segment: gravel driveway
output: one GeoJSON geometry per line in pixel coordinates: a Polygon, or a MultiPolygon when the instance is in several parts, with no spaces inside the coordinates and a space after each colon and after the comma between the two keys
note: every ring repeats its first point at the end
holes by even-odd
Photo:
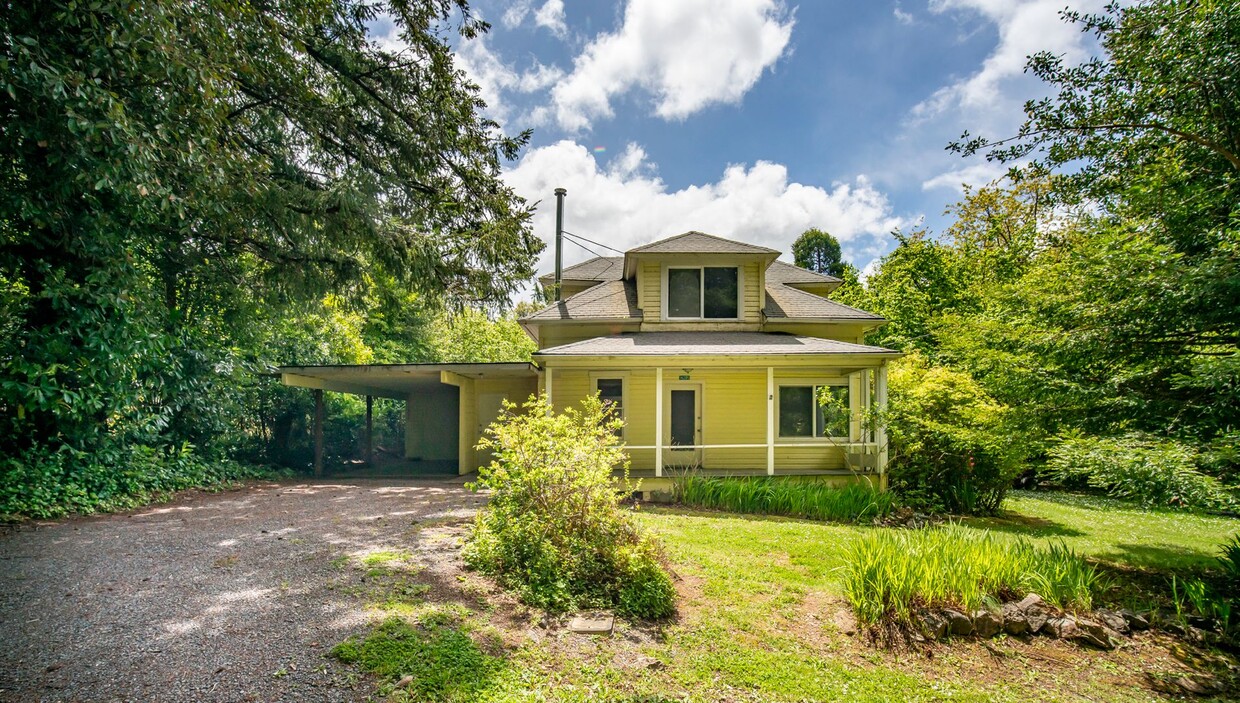
{"type": "MultiPolygon", "coordinates": [[[[221,494],[189,494],[172,503],[125,514],[28,525],[0,538],[0,701],[361,701],[374,691],[374,683],[326,655],[331,647],[352,633],[364,630],[371,616],[341,583],[352,577],[340,564],[375,549],[442,550],[443,537],[424,526],[459,523],[471,516],[483,499],[463,488],[459,480],[355,481],[336,483],[261,483],[221,494]]],[[[434,567],[420,577],[435,580],[434,567]]],[[[432,588],[453,588],[442,581],[432,588]]]]}

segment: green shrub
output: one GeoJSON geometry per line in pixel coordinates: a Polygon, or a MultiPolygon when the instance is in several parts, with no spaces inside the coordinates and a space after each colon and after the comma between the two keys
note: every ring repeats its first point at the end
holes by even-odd
{"type": "Polygon", "coordinates": [[[842,487],[834,487],[824,483],[765,477],[722,478],[708,477],[690,472],[673,477],[674,492],[678,501],[685,505],[743,513],[780,515],[817,520],[844,522],[861,522],[888,515],[894,507],[894,498],[890,493],[879,491],[866,484],[852,484],[842,487]]]}
{"type": "Polygon", "coordinates": [[[350,638],[335,647],[331,653],[343,662],[360,665],[366,671],[376,674],[391,684],[406,676],[412,676],[412,681],[396,692],[399,700],[456,702],[467,703],[476,699],[503,666],[503,660],[482,652],[472,638],[457,625],[437,613],[431,613],[415,627],[398,618],[389,618],[364,636],[350,638]]]}
{"type": "Polygon", "coordinates": [[[1148,506],[1171,506],[1205,508],[1226,508],[1235,506],[1235,499],[1217,479],[1201,473],[1196,467],[1197,454],[1190,446],[1168,439],[1157,439],[1142,435],[1127,435],[1119,437],[1095,437],[1078,434],[1066,434],[1050,449],[1046,472],[1047,477],[1062,484],[1083,483],[1106,492],[1112,496],[1136,501],[1148,506]]]}
{"type": "Polygon", "coordinates": [[[1233,536],[1223,547],[1218,557],[1223,574],[1223,580],[1229,596],[1240,599],[1240,534],[1233,536]]]}
{"type": "Polygon", "coordinates": [[[1036,592],[1048,602],[1064,608],[1089,609],[1095,592],[1101,588],[1101,576],[1092,566],[1062,543],[1041,547],[1023,539],[1006,540],[987,532],[951,525],[923,530],[878,530],[855,541],[845,549],[844,589],[860,620],[873,624],[885,618],[908,622],[915,606],[954,607],[969,610],[1036,592]]]}
{"type": "Polygon", "coordinates": [[[931,366],[921,355],[912,354],[892,364],[890,375],[890,407],[887,420],[892,452],[888,468],[890,485],[905,504],[934,512],[944,511],[960,514],[991,514],[996,513],[1021,468],[1028,449],[1010,425],[1010,409],[994,400],[970,375],[944,367],[931,366]]]}
{"type": "Polygon", "coordinates": [[[131,445],[123,448],[105,447],[93,452],[81,452],[64,445],[55,450],[33,450],[0,460],[0,514],[46,519],[77,513],[81,514],[129,509],[148,503],[161,494],[198,487],[212,487],[244,479],[270,476],[267,470],[223,459],[206,459],[197,455],[192,445],[184,444],[174,449],[156,449],[140,445],[131,445]]]}
{"type": "Polygon", "coordinates": [[[619,496],[636,489],[627,480],[627,459],[616,432],[620,424],[595,397],[584,400],[582,406],[554,415],[544,397],[527,400],[520,413],[512,403],[506,403],[503,416],[489,428],[478,448],[492,450],[495,461],[480,470],[478,485],[493,491],[489,503],[478,515],[464,553],[467,565],[494,576],[528,603],[554,612],[577,608],[608,607],[636,617],[661,618],[673,613],[675,593],[658,544],[642,532],[620,505],[619,496]],[[612,472],[623,467],[624,477],[618,483],[612,472]]]}

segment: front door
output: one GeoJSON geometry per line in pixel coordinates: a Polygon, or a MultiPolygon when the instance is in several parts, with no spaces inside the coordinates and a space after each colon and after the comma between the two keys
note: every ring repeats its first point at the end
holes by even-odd
{"type": "Polygon", "coordinates": [[[667,442],[668,450],[665,454],[665,462],[669,467],[684,469],[701,468],[702,459],[701,440],[701,387],[696,384],[674,385],[669,387],[667,426],[667,442]]]}

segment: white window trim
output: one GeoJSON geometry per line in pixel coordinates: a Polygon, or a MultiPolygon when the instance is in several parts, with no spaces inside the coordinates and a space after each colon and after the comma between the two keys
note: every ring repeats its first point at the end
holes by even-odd
{"type": "MultiPolygon", "coordinates": [[[[776,379],[776,385],[774,403],[774,432],[776,444],[787,443],[807,442],[827,444],[851,441],[852,417],[857,413],[856,402],[856,395],[852,390],[850,380],[847,378],[837,379],[776,379]],[[780,395],[784,387],[803,387],[809,386],[815,389],[814,397],[817,401],[817,387],[826,386],[849,388],[849,418],[848,427],[849,434],[842,436],[784,436],[779,432],[780,420],[780,395]]],[[[813,422],[817,424],[817,411],[812,414],[813,422]]]]}
{"type": "Polygon", "coordinates": [[[628,413],[630,401],[629,380],[629,371],[621,371],[608,372],[604,371],[593,371],[589,373],[590,383],[590,392],[593,396],[598,393],[597,381],[618,379],[622,382],[620,418],[625,424],[621,429],[621,439],[627,439],[628,429],[628,413]]]}
{"type": "Polygon", "coordinates": [[[744,266],[739,264],[722,263],[720,264],[687,265],[667,264],[662,267],[661,310],[661,319],[670,321],[738,322],[744,320],[744,266]],[[713,318],[704,317],[705,308],[704,299],[705,295],[704,268],[735,268],[737,272],[737,316],[729,318],[713,318]],[[669,281],[669,272],[673,269],[695,269],[699,271],[699,316],[677,317],[668,316],[668,304],[670,296],[669,281]]]}

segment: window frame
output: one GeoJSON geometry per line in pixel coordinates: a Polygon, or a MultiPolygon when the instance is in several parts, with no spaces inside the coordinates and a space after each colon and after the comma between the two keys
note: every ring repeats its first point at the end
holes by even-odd
{"type": "Polygon", "coordinates": [[[599,395],[598,380],[621,380],[621,403],[619,418],[624,422],[619,435],[621,439],[626,439],[628,430],[628,408],[630,399],[629,386],[629,371],[616,371],[612,372],[602,371],[593,371],[589,373],[590,383],[590,394],[599,395]]]}
{"type": "Polygon", "coordinates": [[[736,322],[744,320],[744,264],[720,263],[718,264],[699,264],[693,265],[665,264],[662,269],[661,312],[663,321],[672,321],[736,322]],[[737,290],[736,297],[736,317],[706,317],[705,272],[706,268],[730,268],[736,271],[737,290]],[[669,311],[670,292],[669,281],[669,272],[673,270],[697,270],[699,283],[699,316],[670,316],[669,311]]]}
{"type": "Polygon", "coordinates": [[[856,405],[851,380],[847,378],[842,379],[777,379],[775,403],[775,438],[777,443],[813,442],[815,443],[852,442],[854,419],[856,405]],[[811,436],[788,436],[780,433],[781,417],[780,399],[783,388],[788,387],[802,388],[809,386],[812,390],[812,397],[811,415],[813,427],[811,436]],[[818,389],[824,387],[842,387],[848,392],[848,420],[846,424],[846,435],[833,435],[817,434],[820,430],[818,425],[820,415],[816,401],[819,393],[818,389]]]}

